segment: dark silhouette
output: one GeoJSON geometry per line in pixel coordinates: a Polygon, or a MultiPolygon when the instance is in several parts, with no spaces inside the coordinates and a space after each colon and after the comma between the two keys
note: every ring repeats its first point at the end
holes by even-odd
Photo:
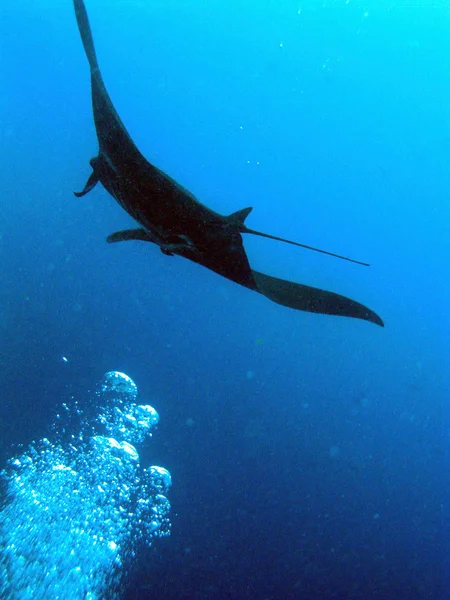
{"type": "Polygon", "coordinates": [[[99,68],[88,18],[83,0],[74,0],[75,11],[83,45],[90,65],[94,119],[99,145],[99,155],[90,161],[93,171],[82,192],[75,194],[80,197],[88,192],[100,181],[105,188],[139,224],[140,228],[114,233],[107,238],[109,242],[136,240],[152,242],[158,245],[163,253],[170,256],[174,254],[187,258],[282,305],[305,311],[358,318],[384,326],[381,318],[370,309],[357,302],[343,296],[330,292],[265,275],[251,269],[242,241],[241,233],[258,235],[304,247],[355,262],[351,259],[249,229],[243,223],[252,209],[247,207],[228,216],[220,215],[199,202],[192,194],[163,172],[146,160],[135,145],[115,109],[104,84],[99,68]]]}

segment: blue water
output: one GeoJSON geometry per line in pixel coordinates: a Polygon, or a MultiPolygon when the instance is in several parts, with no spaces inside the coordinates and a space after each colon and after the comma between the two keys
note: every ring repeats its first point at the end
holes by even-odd
{"type": "Polygon", "coordinates": [[[140,453],[144,464],[161,464],[173,473],[171,534],[137,556],[125,598],[410,600],[449,599],[448,486],[449,293],[450,87],[450,12],[445,2],[334,1],[116,1],[86,0],[103,75],[116,108],[143,154],[216,211],[227,214],[252,204],[248,226],[372,263],[369,269],[260,238],[243,240],[254,269],[348,295],[375,310],[386,321],[384,330],[362,321],[290,311],[179,257],[166,257],[154,246],[131,242],[109,246],[104,240],[111,232],[133,226],[131,219],[100,186],[80,200],[71,191],[81,189],[91,171],[88,160],[98,152],[90,103],[89,74],[70,1],[25,0],[0,6],[0,147],[2,215],[0,223],[0,351],[1,355],[0,452],[2,466],[25,445],[46,436],[60,404],[75,396],[89,405],[89,391],[107,370],[127,372],[162,418],[158,431],[140,453]]]}

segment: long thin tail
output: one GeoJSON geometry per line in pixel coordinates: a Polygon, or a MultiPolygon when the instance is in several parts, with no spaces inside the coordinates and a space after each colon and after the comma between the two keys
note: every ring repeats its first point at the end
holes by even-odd
{"type": "Polygon", "coordinates": [[[331,256],[354,263],[365,266],[370,266],[370,264],[360,261],[341,255],[327,251],[304,244],[303,244],[283,238],[264,233],[254,230],[248,228],[245,225],[241,232],[243,233],[247,233],[283,242],[287,243],[310,250],[331,256]]]}
{"type": "Polygon", "coordinates": [[[98,71],[99,67],[96,54],[89,20],[83,0],[74,0],[74,5],[77,22],[84,48],[89,62],[90,68],[92,73],[98,71]]]}

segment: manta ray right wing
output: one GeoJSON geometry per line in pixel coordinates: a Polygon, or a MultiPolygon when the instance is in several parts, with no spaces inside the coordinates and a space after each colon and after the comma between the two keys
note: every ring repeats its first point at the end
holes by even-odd
{"type": "Polygon", "coordinates": [[[257,291],[276,303],[299,310],[316,313],[357,318],[371,322],[383,327],[384,323],[376,313],[365,306],[344,296],[331,292],[281,279],[252,270],[254,280],[256,284],[257,291]]]}

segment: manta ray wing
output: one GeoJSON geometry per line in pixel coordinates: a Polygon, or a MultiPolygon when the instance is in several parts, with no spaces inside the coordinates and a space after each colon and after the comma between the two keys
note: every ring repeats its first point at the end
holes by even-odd
{"type": "Polygon", "coordinates": [[[323,314],[352,317],[368,321],[383,327],[384,323],[377,314],[365,306],[344,296],[331,292],[266,275],[253,270],[253,275],[258,292],[275,302],[288,307],[304,311],[323,314]]]}

